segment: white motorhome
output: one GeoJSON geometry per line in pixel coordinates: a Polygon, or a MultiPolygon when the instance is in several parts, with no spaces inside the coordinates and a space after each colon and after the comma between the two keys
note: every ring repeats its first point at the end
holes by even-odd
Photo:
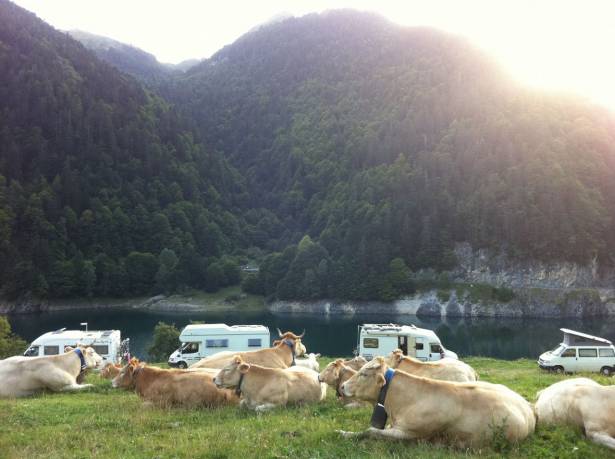
{"type": "Polygon", "coordinates": [[[439,360],[444,357],[458,359],[457,354],[449,350],[445,349],[437,335],[431,330],[419,328],[414,325],[382,324],[366,324],[358,326],[358,355],[370,360],[377,356],[386,356],[396,349],[401,349],[404,354],[423,361],[439,360]]]}
{"type": "Polygon", "coordinates": [[[231,351],[238,352],[262,349],[270,347],[270,333],[267,327],[260,325],[237,325],[229,326],[225,324],[193,324],[185,326],[180,335],[181,346],[169,356],[168,364],[173,367],[186,368],[204,358],[222,351],[231,351]]]}
{"type": "Polygon", "coordinates": [[[107,363],[119,363],[122,355],[122,346],[127,344],[128,339],[122,344],[120,330],[87,331],[77,330],[67,330],[64,328],[58,330],[46,333],[35,339],[24,353],[24,356],[43,356],[56,355],[64,353],[64,349],[68,346],[74,347],[78,344],[90,346],[103,358],[103,365],[107,363]]]}
{"type": "Polygon", "coordinates": [[[606,339],[594,336],[564,328],[561,329],[564,334],[563,342],[554,349],[541,354],[538,361],[540,368],[560,373],[567,372],[600,372],[605,375],[612,375],[615,371],[615,348],[612,342],[606,339]]]}

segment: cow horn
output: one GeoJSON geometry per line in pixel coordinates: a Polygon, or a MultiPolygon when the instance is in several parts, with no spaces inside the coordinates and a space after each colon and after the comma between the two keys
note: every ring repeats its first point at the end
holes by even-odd
{"type": "Polygon", "coordinates": [[[280,338],[284,337],[283,336],[283,335],[280,329],[278,328],[276,329],[278,333],[280,338]]]}
{"type": "Polygon", "coordinates": [[[297,337],[299,338],[303,338],[305,334],[305,330],[304,328],[302,334],[297,337]]]}

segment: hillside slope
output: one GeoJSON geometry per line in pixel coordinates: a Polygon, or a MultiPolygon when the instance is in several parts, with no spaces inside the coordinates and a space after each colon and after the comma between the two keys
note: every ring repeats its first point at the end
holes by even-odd
{"type": "Polygon", "coordinates": [[[62,297],[80,295],[137,295],[184,285],[214,289],[228,281],[236,283],[236,272],[226,271],[220,258],[242,240],[239,221],[232,213],[244,192],[242,179],[219,155],[205,149],[174,110],[164,101],[143,89],[139,83],[103,62],[68,35],[54,30],[30,13],[5,0],[0,1],[0,177],[0,294],[10,298],[30,292],[37,296],[62,297]],[[206,270],[213,265],[210,276],[206,270]]]}
{"type": "Polygon", "coordinates": [[[277,251],[309,234],[316,245],[315,253],[299,263],[296,253],[287,253],[257,289],[290,297],[307,295],[365,298],[391,288],[386,278],[396,270],[390,262],[399,257],[410,268],[448,269],[456,263],[452,250],[455,241],[509,252],[512,257],[586,262],[595,257],[603,264],[612,264],[614,249],[615,124],[612,114],[573,98],[530,91],[509,80],[495,64],[464,40],[435,30],[400,27],[371,14],[348,11],[331,11],[287,20],[250,32],[177,79],[170,93],[198,127],[209,144],[224,152],[247,179],[254,210],[247,214],[251,243],[277,251]],[[288,289],[280,288],[279,281],[286,277],[288,289]]]}

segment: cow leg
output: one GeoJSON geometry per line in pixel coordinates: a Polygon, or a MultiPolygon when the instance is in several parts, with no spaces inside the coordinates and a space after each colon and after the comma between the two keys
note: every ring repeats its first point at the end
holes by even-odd
{"type": "Polygon", "coordinates": [[[586,431],[586,436],[591,440],[596,443],[607,447],[615,450],[615,439],[611,436],[605,432],[597,432],[593,431],[589,432],[586,431]]]}
{"type": "Polygon", "coordinates": [[[78,391],[93,387],[93,384],[79,384],[75,383],[66,386],[61,389],[61,391],[78,391]]]}
{"type": "Polygon", "coordinates": [[[259,413],[263,412],[268,411],[277,407],[278,405],[271,403],[264,403],[266,404],[262,404],[255,407],[255,411],[259,413]]]}
{"type": "Polygon", "coordinates": [[[411,440],[417,438],[410,433],[394,428],[382,429],[378,429],[371,427],[366,430],[361,432],[350,432],[339,430],[338,432],[345,438],[368,438],[366,437],[382,439],[403,440],[411,440]]]}

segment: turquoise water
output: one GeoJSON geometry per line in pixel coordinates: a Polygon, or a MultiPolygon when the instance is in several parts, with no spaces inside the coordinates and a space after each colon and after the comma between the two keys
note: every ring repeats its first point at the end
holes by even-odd
{"type": "Polygon", "coordinates": [[[174,323],[179,329],[191,321],[220,322],[230,324],[262,324],[269,327],[274,338],[276,328],[298,332],[306,330],[305,342],[309,352],[318,352],[324,355],[337,356],[350,355],[356,346],[358,324],[366,323],[385,323],[414,324],[420,327],[435,330],[445,346],[462,356],[477,355],[506,359],[514,359],[522,357],[535,358],[541,353],[556,346],[561,340],[561,326],[600,336],[615,341],[615,319],[490,319],[486,318],[444,319],[427,319],[409,315],[345,316],[282,315],[261,312],[257,313],[228,312],[224,313],[167,313],[132,310],[76,310],[47,313],[15,315],[9,317],[14,331],[29,341],[48,331],[60,328],[78,329],[80,322],[89,322],[89,329],[120,329],[123,337],[130,337],[133,354],[147,359],[147,348],[151,342],[154,326],[160,321],[174,323]]]}

